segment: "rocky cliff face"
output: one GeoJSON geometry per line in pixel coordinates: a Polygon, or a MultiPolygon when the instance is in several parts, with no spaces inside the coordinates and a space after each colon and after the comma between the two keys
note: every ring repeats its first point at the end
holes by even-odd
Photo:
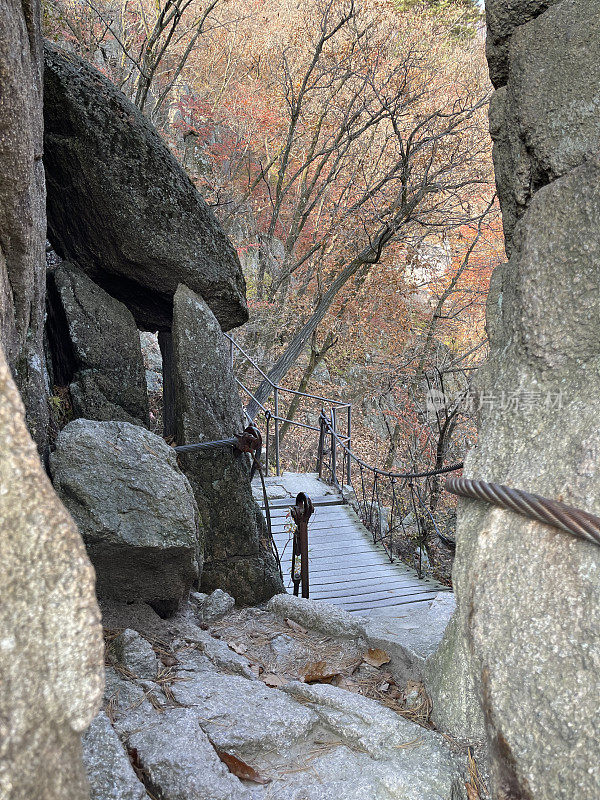
{"type": "MultiPolygon", "coordinates": [[[[46,449],[48,429],[48,378],[44,355],[46,209],[43,165],[42,58],[39,5],[0,0],[0,765],[0,798],[10,800],[87,800],[89,793],[83,768],[80,737],[98,709],[104,674],[100,616],[95,596],[95,578],[81,535],[95,564],[100,594],[126,605],[145,600],[166,617],[184,604],[202,568],[203,547],[197,503],[169,445],[142,427],[148,423],[148,404],[138,328],[159,329],[170,343],[174,293],[182,280],[201,293],[202,317],[194,324],[211,324],[198,338],[208,350],[188,353],[188,372],[180,386],[192,404],[203,359],[210,359],[214,394],[230,388],[233,379],[223,369],[218,351],[222,331],[247,320],[244,280],[236,253],[214,217],[153,128],[108,81],[87,64],[48,45],[46,75],[44,164],[48,181],[49,235],[60,255],[74,257],[78,263],[62,264],[50,273],[48,344],[55,380],[68,387],[77,419],[61,432],[50,461],[55,487],[79,524],[79,530],[51,487],[24,422],[42,450],[46,449]]],[[[252,498],[248,469],[221,463],[210,480],[227,488],[228,475],[235,470],[238,505],[234,541],[226,541],[240,600],[265,599],[282,588],[275,561],[264,538],[264,521],[252,498]]],[[[229,518],[211,516],[211,532],[217,542],[229,533],[229,518]]],[[[213,431],[205,417],[197,416],[194,438],[208,438],[213,431]]],[[[242,412],[238,396],[230,396],[236,423],[242,412]]],[[[221,553],[212,550],[214,574],[221,553]]],[[[129,765],[122,751],[114,756],[129,765]]]]}
{"type": "MultiPolygon", "coordinates": [[[[495,272],[486,315],[491,347],[489,360],[478,381],[481,407],[478,445],[468,456],[464,474],[534,492],[600,514],[600,493],[598,417],[600,413],[600,342],[597,335],[600,312],[600,183],[599,123],[600,17],[595,0],[563,0],[557,3],[516,3],[505,0],[488,0],[490,70],[498,88],[491,107],[491,128],[495,143],[494,156],[510,261],[495,272]]],[[[558,531],[479,502],[463,501],[460,508],[454,576],[459,612],[430,668],[443,676],[433,688],[436,722],[457,733],[486,732],[494,799],[559,800],[600,797],[600,717],[597,703],[600,668],[600,549],[558,531]]]]}
{"type": "Polygon", "coordinates": [[[23,4],[14,0],[5,0],[2,4],[2,28],[0,32],[0,83],[2,94],[0,109],[0,342],[25,403],[29,429],[41,449],[45,444],[48,415],[43,348],[46,225],[44,172],[41,159],[43,150],[42,57],[38,3],[23,4]]]}
{"type": "Polygon", "coordinates": [[[39,23],[39,3],[0,2],[0,551],[0,797],[12,800],[65,800],[85,800],[89,795],[82,763],[80,736],[96,712],[102,694],[103,652],[99,612],[94,593],[94,574],[73,521],[56,496],[44,472],[24,419],[41,451],[46,443],[48,411],[43,346],[46,223],[44,177],[42,162],[42,50],[39,23]]]}
{"type": "Polygon", "coordinates": [[[149,424],[148,398],[145,372],[138,331],[132,314],[126,307],[95,284],[75,265],[64,262],[48,274],[48,318],[47,331],[53,365],[54,382],[59,385],[69,386],[75,416],[103,421],[118,420],[144,426],[149,424]]]}

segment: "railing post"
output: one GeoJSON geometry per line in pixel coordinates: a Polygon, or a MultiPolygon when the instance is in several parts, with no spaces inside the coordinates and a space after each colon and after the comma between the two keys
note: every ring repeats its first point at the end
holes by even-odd
{"type": "Polygon", "coordinates": [[[320,428],[319,435],[318,456],[317,463],[317,471],[320,479],[322,479],[323,475],[324,444],[325,438],[325,425],[324,410],[322,410],[319,419],[319,424],[320,428]]]}
{"type": "Polygon", "coordinates": [[[291,509],[291,513],[296,526],[293,543],[292,564],[292,578],[294,585],[294,595],[298,596],[300,582],[302,586],[302,598],[309,598],[309,570],[308,547],[308,522],[314,511],[314,507],[310,497],[300,492],[296,498],[296,504],[291,509]]]}
{"type": "Polygon", "coordinates": [[[275,432],[275,451],[276,471],[276,475],[280,477],[280,460],[279,437],[279,414],[278,391],[278,387],[274,386],[274,416],[275,426],[274,424],[275,432]]]}
{"type": "Polygon", "coordinates": [[[268,477],[269,473],[269,452],[270,426],[270,422],[271,416],[269,411],[265,412],[266,426],[266,434],[265,457],[265,477],[268,477]]]}
{"type": "Polygon", "coordinates": [[[335,406],[332,406],[331,412],[332,428],[332,432],[331,439],[332,443],[331,454],[331,459],[332,477],[333,485],[338,486],[337,477],[336,452],[336,438],[334,434],[337,433],[335,406]]]}
{"type": "Polygon", "coordinates": [[[347,424],[347,431],[348,437],[347,446],[348,450],[347,457],[347,478],[346,482],[349,487],[351,484],[351,457],[350,453],[352,444],[351,437],[351,413],[352,407],[349,403],[347,410],[348,417],[347,424]]]}

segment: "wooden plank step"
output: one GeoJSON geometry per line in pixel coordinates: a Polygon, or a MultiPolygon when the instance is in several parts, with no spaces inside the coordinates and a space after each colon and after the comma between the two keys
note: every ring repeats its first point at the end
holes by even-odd
{"type": "MultiPolygon", "coordinates": [[[[326,584],[313,584],[314,588],[319,590],[319,593],[324,596],[347,596],[350,590],[355,596],[371,593],[374,591],[387,591],[420,586],[421,582],[410,578],[403,579],[400,575],[397,579],[392,576],[388,576],[386,580],[382,580],[375,582],[360,584],[352,581],[344,583],[334,584],[330,585],[326,584]]],[[[433,588],[425,584],[423,581],[424,588],[433,588]]]]}
{"type": "Polygon", "coordinates": [[[417,594],[400,598],[393,602],[377,601],[371,601],[363,603],[359,602],[350,602],[344,601],[339,604],[349,611],[369,611],[374,609],[391,608],[409,604],[415,602],[420,602],[430,600],[434,600],[437,596],[437,592],[426,592],[421,594],[417,594]]]}
{"type": "Polygon", "coordinates": [[[347,599],[353,602],[364,602],[372,600],[394,600],[398,598],[412,596],[415,594],[427,593],[432,591],[430,587],[420,587],[417,585],[411,585],[393,589],[391,588],[374,589],[369,592],[363,592],[356,594],[352,591],[331,596],[320,590],[314,590],[322,599],[335,597],[347,599]]]}

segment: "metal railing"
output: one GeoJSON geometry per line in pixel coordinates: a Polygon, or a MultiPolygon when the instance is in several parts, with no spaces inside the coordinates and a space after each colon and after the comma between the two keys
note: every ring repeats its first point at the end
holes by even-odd
{"type": "Polygon", "coordinates": [[[323,409],[320,416],[320,430],[318,460],[318,471],[321,478],[337,488],[349,504],[353,506],[365,527],[371,532],[374,543],[381,544],[391,562],[397,553],[399,537],[416,540],[419,554],[416,566],[418,574],[422,576],[425,546],[431,533],[435,533],[442,542],[450,547],[454,546],[454,540],[442,531],[435,514],[442,488],[438,476],[463,469],[462,462],[430,470],[400,473],[384,470],[368,464],[352,451],[350,442],[340,435],[336,429],[335,415],[323,409]]]}
{"type": "MultiPolygon", "coordinates": [[[[274,421],[275,472],[280,475],[280,424],[287,424],[318,433],[317,470],[319,477],[335,486],[349,503],[354,506],[363,523],[371,532],[373,541],[382,545],[389,559],[393,560],[394,537],[401,531],[407,535],[407,517],[412,514],[412,526],[416,533],[419,549],[418,575],[422,575],[422,558],[426,541],[433,530],[448,547],[454,548],[456,542],[441,530],[435,515],[439,500],[444,490],[453,494],[490,503],[561,530],[600,547],[600,517],[556,501],[503,485],[456,476],[450,477],[443,486],[439,476],[463,470],[463,461],[423,471],[399,472],[386,471],[366,463],[352,451],[352,405],[335,399],[291,389],[274,383],[245,350],[229,334],[224,334],[229,342],[232,371],[237,351],[273,390],[273,411],[258,400],[252,391],[234,374],[237,384],[265,416],[266,428],[265,475],[269,468],[270,421],[274,421]],[[279,393],[326,403],[330,409],[321,408],[318,427],[279,416],[279,393]],[[344,433],[337,425],[341,413],[347,429],[344,433]]],[[[260,433],[255,429],[246,428],[244,434],[215,442],[183,446],[175,449],[182,451],[227,445],[236,447],[244,452],[252,452],[255,464],[259,467],[268,514],[268,503],[263,473],[256,457],[253,436],[260,440],[260,433]]],[[[308,572],[302,583],[308,595],[308,572]]],[[[297,539],[297,554],[305,549],[297,539]]],[[[249,425],[253,427],[254,419],[246,412],[249,425]]]]}
{"type": "Polygon", "coordinates": [[[343,414],[345,429],[342,440],[351,446],[352,404],[312,393],[302,392],[274,383],[258,365],[246,350],[230,334],[224,333],[225,338],[229,341],[230,362],[237,385],[246,396],[257,405],[258,412],[253,418],[245,411],[247,422],[252,425],[260,412],[265,417],[265,471],[268,475],[271,454],[274,450],[274,469],[277,476],[281,475],[281,425],[288,425],[316,433],[315,441],[321,432],[320,425],[313,425],[280,415],[281,394],[303,400],[315,401],[328,407],[337,423],[343,414]],[[260,376],[261,381],[267,381],[272,389],[272,403],[266,405],[258,400],[254,392],[237,376],[235,367],[236,353],[260,376]],[[273,424],[273,436],[271,436],[271,424],[273,424]]]}

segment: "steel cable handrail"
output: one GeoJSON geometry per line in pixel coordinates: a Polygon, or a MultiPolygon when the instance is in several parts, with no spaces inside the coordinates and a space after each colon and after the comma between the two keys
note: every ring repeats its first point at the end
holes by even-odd
{"type": "Polygon", "coordinates": [[[548,498],[504,485],[461,477],[451,477],[446,481],[445,489],[451,493],[472,499],[482,500],[540,522],[553,526],[584,540],[600,546],[600,518],[592,514],[548,498]]]}

